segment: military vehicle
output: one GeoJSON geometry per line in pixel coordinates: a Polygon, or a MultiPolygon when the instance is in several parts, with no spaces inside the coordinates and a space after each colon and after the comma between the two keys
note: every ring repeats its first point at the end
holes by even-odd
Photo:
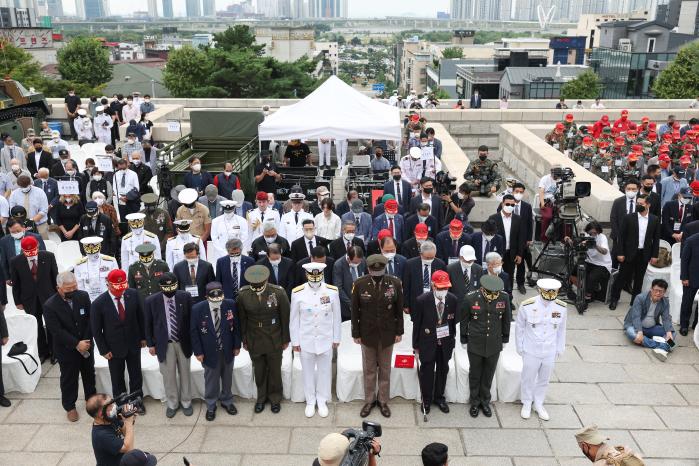
{"type": "Polygon", "coordinates": [[[8,76],[0,81],[0,133],[10,134],[17,143],[25,136],[25,131],[30,128],[34,129],[39,134],[40,124],[52,111],[51,106],[42,94],[26,89],[20,82],[13,80],[8,76]]]}

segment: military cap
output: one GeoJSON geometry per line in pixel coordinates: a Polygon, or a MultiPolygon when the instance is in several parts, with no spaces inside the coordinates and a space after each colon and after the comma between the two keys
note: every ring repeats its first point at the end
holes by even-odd
{"type": "Polygon", "coordinates": [[[504,284],[502,280],[498,277],[490,275],[483,275],[480,280],[480,285],[485,289],[492,292],[499,292],[504,290],[504,284]]]}
{"type": "Polygon", "coordinates": [[[323,263],[310,262],[308,263],[302,265],[302,266],[307,273],[313,275],[318,275],[322,274],[327,265],[323,263]]]}
{"type": "Polygon", "coordinates": [[[176,286],[178,282],[176,276],[171,272],[164,272],[160,277],[158,282],[161,287],[165,287],[176,286]]]}
{"type": "Polygon", "coordinates": [[[211,291],[222,289],[222,285],[220,282],[214,281],[212,282],[207,283],[206,288],[206,292],[208,293],[211,291]]]}
{"type": "Polygon", "coordinates": [[[224,210],[230,210],[234,209],[237,205],[237,202],[232,200],[225,200],[220,202],[220,204],[224,210]]]}
{"type": "Polygon", "coordinates": [[[142,243],[135,248],[135,250],[139,255],[146,256],[151,254],[155,251],[155,247],[156,246],[151,243],[142,243]]]}
{"type": "Polygon", "coordinates": [[[85,209],[87,213],[93,213],[97,211],[98,207],[97,203],[94,201],[88,201],[85,206],[85,209]]]}
{"type": "Polygon", "coordinates": [[[367,266],[370,270],[379,271],[384,269],[388,263],[388,259],[381,254],[373,254],[368,257],[367,262],[367,266]]]}
{"type": "Polygon", "coordinates": [[[80,243],[84,246],[87,245],[96,244],[100,244],[103,242],[103,238],[102,238],[98,236],[94,236],[90,237],[87,237],[80,239],[80,243]]]}
{"type": "Polygon", "coordinates": [[[14,217],[26,217],[27,213],[25,208],[22,206],[16,205],[18,206],[13,206],[10,211],[11,216],[14,217]]]}
{"type": "Polygon", "coordinates": [[[545,290],[556,290],[560,289],[562,285],[560,281],[555,279],[549,278],[543,278],[538,280],[537,280],[536,284],[538,288],[545,290]]]}
{"type": "Polygon", "coordinates": [[[391,199],[395,199],[395,197],[393,194],[387,193],[388,194],[384,194],[381,199],[381,202],[384,203],[388,200],[391,199]]]}
{"type": "Polygon", "coordinates": [[[190,225],[192,224],[192,220],[188,219],[182,219],[178,220],[175,220],[173,223],[174,225],[179,226],[185,226],[190,225]]]}
{"type": "Polygon", "coordinates": [[[77,114],[78,112],[78,115],[84,116],[88,113],[87,112],[86,110],[81,108],[82,109],[78,109],[77,114]]]}
{"type": "Polygon", "coordinates": [[[290,194],[289,195],[289,199],[293,201],[301,201],[305,199],[305,195],[303,193],[299,192],[294,192],[290,194]]]}
{"type": "Polygon", "coordinates": [[[178,196],[178,201],[182,204],[186,204],[184,205],[190,204],[196,202],[198,195],[196,190],[191,188],[186,188],[180,192],[178,196]]]}
{"type": "Polygon", "coordinates": [[[245,272],[244,277],[247,282],[251,284],[259,284],[264,282],[268,280],[269,276],[269,270],[265,266],[259,265],[255,265],[248,268],[245,272]]]}
{"type": "Polygon", "coordinates": [[[587,426],[577,432],[576,432],[575,436],[578,443],[586,443],[592,445],[600,445],[609,439],[598,431],[597,425],[593,424],[594,425],[587,426]]]}
{"type": "Polygon", "coordinates": [[[58,153],[60,155],[58,156],[69,155],[69,151],[65,149],[60,149],[58,153]]]}
{"type": "Polygon", "coordinates": [[[156,204],[158,200],[158,196],[156,194],[152,193],[147,193],[143,195],[142,194],[141,198],[144,204],[156,204]]]}
{"type": "Polygon", "coordinates": [[[127,215],[126,216],[126,220],[131,222],[132,221],[136,221],[145,219],[146,215],[143,213],[132,213],[127,215]]]}

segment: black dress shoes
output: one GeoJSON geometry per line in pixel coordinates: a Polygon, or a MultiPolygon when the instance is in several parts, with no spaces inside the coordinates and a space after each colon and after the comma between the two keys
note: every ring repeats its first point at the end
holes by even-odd
{"type": "Polygon", "coordinates": [[[477,405],[471,405],[469,412],[470,416],[474,418],[478,417],[479,413],[479,406],[477,405]]]}
{"type": "Polygon", "coordinates": [[[2,395],[0,395],[0,406],[3,407],[10,407],[11,405],[11,403],[9,399],[2,395]]]}
{"type": "Polygon", "coordinates": [[[141,404],[138,409],[137,412],[138,415],[142,416],[146,414],[146,409],[145,405],[141,404]]]}
{"type": "Polygon", "coordinates": [[[238,411],[236,407],[235,407],[233,403],[232,403],[229,405],[224,407],[229,415],[237,415],[238,411]]]}
{"type": "Polygon", "coordinates": [[[442,413],[449,413],[450,410],[448,405],[445,401],[441,401],[436,403],[442,413]]]}
{"type": "Polygon", "coordinates": [[[375,405],[375,401],[374,403],[366,403],[362,408],[360,411],[360,417],[365,418],[370,414],[372,410],[375,405]]]}
{"type": "Polygon", "coordinates": [[[526,294],[526,290],[524,285],[518,285],[518,289],[519,293],[524,294],[522,295],[526,294]]]}
{"type": "Polygon", "coordinates": [[[487,417],[491,417],[492,415],[492,411],[489,405],[490,404],[481,404],[481,408],[483,412],[483,414],[487,417]]]}
{"type": "Polygon", "coordinates": [[[254,412],[256,413],[260,413],[263,411],[265,407],[265,403],[256,403],[254,407],[254,412]]]}
{"type": "Polygon", "coordinates": [[[424,403],[422,407],[424,411],[424,414],[429,414],[430,412],[430,405],[425,404],[424,403]]]}
{"type": "Polygon", "coordinates": [[[681,328],[680,327],[679,333],[683,336],[687,336],[688,334],[688,328],[683,328],[685,327],[681,328]]]}
{"type": "Polygon", "coordinates": [[[215,409],[213,410],[207,410],[205,417],[206,421],[212,421],[215,419],[216,415],[216,411],[215,409]]]}
{"type": "Polygon", "coordinates": [[[281,407],[280,403],[271,403],[271,409],[272,413],[279,413],[281,409],[281,407]]]}
{"type": "Polygon", "coordinates": [[[614,300],[610,302],[609,307],[610,310],[615,310],[618,302],[615,300],[614,300]]]}

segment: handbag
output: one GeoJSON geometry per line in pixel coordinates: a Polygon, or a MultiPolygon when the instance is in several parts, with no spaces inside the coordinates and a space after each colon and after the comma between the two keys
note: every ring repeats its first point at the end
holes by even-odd
{"type": "Polygon", "coordinates": [[[38,363],[32,355],[27,352],[27,345],[23,341],[19,341],[12,345],[12,346],[8,352],[7,356],[20,362],[25,371],[29,375],[33,375],[37,371],[39,367],[38,363]],[[18,356],[22,355],[26,355],[35,363],[36,367],[32,372],[28,370],[24,362],[18,356]]]}

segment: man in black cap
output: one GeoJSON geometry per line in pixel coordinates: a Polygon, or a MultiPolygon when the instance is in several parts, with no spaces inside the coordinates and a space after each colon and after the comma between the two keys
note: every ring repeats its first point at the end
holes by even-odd
{"type": "MultiPolygon", "coordinates": [[[[25,232],[29,232],[38,234],[38,230],[35,222],[31,219],[27,219],[27,212],[25,208],[20,205],[15,205],[10,210],[10,217],[18,221],[24,228],[25,232]]],[[[9,225],[8,230],[9,232],[9,225]]]]}
{"type": "Polygon", "coordinates": [[[155,466],[157,463],[157,457],[147,452],[138,449],[134,449],[124,454],[121,459],[119,466],[155,466]]]}
{"type": "Polygon", "coordinates": [[[204,396],[207,406],[206,421],[214,421],[218,400],[230,415],[237,415],[237,410],[233,403],[233,396],[231,390],[233,374],[234,357],[239,354],[241,345],[240,321],[235,301],[224,298],[222,286],[219,282],[211,282],[206,286],[207,300],[193,305],[191,317],[191,340],[193,353],[204,368],[205,392],[204,396]]]}
{"type": "MultiPolygon", "coordinates": [[[[163,209],[158,206],[158,196],[152,192],[142,195],[141,199],[144,204],[144,209],[140,211],[146,215],[144,222],[144,229],[156,235],[160,242],[162,252],[165,254],[167,239],[174,235],[174,231],[171,217],[167,210],[163,209]]],[[[159,258],[163,260],[164,256],[159,258]]]]}
{"type": "Polygon", "coordinates": [[[460,328],[461,344],[467,349],[470,366],[469,376],[470,402],[471,406],[469,412],[472,417],[477,417],[481,408],[486,417],[492,417],[492,411],[489,405],[491,397],[491,387],[500,353],[503,347],[509,340],[511,316],[510,296],[504,292],[504,283],[498,276],[486,275],[480,278],[480,289],[466,295],[461,310],[462,319],[460,328]]]}
{"type": "Polygon", "coordinates": [[[283,393],[281,373],[282,354],[287,348],[290,342],[290,303],[286,293],[280,286],[268,284],[269,270],[261,265],[254,265],[245,271],[244,278],[250,284],[241,288],[237,297],[237,306],[240,314],[241,332],[244,348],[249,351],[253,365],[258,392],[254,411],[258,413],[264,410],[265,404],[269,398],[273,414],[280,412],[283,393]]]}
{"type": "Polygon", "coordinates": [[[424,447],[421,453],[422,462],[423,466],[448,466],[448,447],[444,444],[435,442],[429,444],[424,447]]]}
{"type": "Polygon", "coordinates": [[[167,406],[166,416],[172,419],[181,405],[185,416],[191,416],[193,412],[191,404],[190,359],[192,354],[190,328],[190,318],[192,303],[190,295],[185,291],[178,290],[178,283],[174,273],[166,272],[161,275],[158,281],[161,291],[149,296],[145,301],[144,313],[145,337],[151,355],[157,355],[165,389],[167,406]]]}
{"type": "MultiPolygon", "coordinates": [[[[100,213],[96,201],[88,201],[85,206],[85,212],[80,219],[78,233],[79,239],[90,237],[98,237],[102,238],[101,249],[101,253],[110,256],[114,257],[117,249],[117,240],[111,219],[107,215],[100,213]]],[[[86,254],[81,243],[81,245],[81,254],[86,254]]]]}
{"type": "Polygon", "coordinates": [[[140,257],[138,261],[129,266],[128,273],[128,280],[130,288],[137,290],[143,302],[146,298],[160,291],[159,280],[164,273],[170,271],[166,263],[159,259],[155,258],[155,246],[150,243],[144,243],[136,247],[136,251],[140,257]]]}

